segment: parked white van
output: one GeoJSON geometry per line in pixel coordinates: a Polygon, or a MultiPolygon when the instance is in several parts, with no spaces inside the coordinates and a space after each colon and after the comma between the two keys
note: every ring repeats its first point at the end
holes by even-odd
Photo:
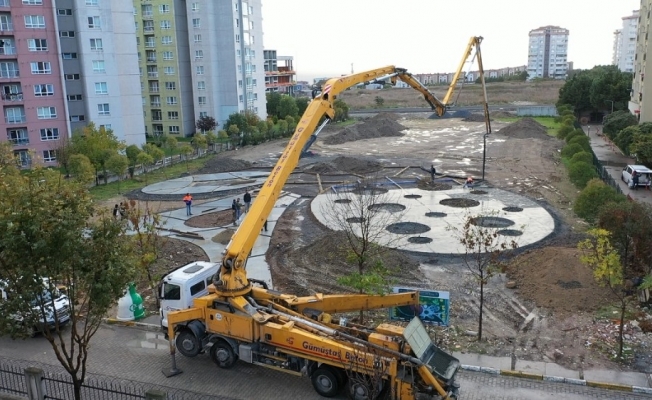
{"type": "Polygon", "coordinates": [[[167,321],[167,312],[172,311],[189,308],[193,307],[193,299],[208,294],[208,285],[212,284],[213,278],[219,271],[219,264],[210,262],[198,261],[179,267],[164,277],[159,286],[161,327],[166,331],[168,326],[167,321]]]}
{"type": "Polygon", "coordinates": [[[628,184],[629,188],[633,185],[629,183],[632,179],[632,174],[634,170],[637,173],[639,178],[638,182],[638,186],[647,186],[651,183],[652,175],[652,171],[643,165],[628,165],[624,167],[621,175],[621,179],[628,184]]]}

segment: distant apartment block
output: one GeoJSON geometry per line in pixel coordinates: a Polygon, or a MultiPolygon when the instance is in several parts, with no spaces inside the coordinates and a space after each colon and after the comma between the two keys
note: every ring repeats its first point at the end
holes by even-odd
{"type": "Polygon", "coordinates": [[[652,76],[652,63],[647,63],[647,53],[652,54],[652,46],[648,36],[650,28],[652,4],[652,0],[642,0],[639,13],[640,17],[637,28],[637,37],[635,54],[634,59],[634,68],[631,96],[628,106],[629,111],[638,117],[640,122],[652,122],[652,80],[645,80],[645,75],[652,76]]]}
{"type": "MultiPolygon", "coordinates": [[[[414,77],[420,82],[425,85],[450,84],[454,77],[455,73],[428,73],[414,74],[414,77]]],[[[524,64],[523,66],[501,68],[499,69],[488,69],[484,71],[485,75],[485,78],[494,78],[511,76],[516,75],[528,69],[524,64]]],[[[465,73],[464,78],[468,82],[474,82],[480,75],[480,71],[476,70],[465,73]]]]}
{"type": "Polygon", "coordinates": [[[569,30],[556,26],[545,26],[529,31],[529,38],[528,61],[528,79],[541,78],[566,79],[568,75],[568,66],[567,55],[569,30]]]}
{"type": "Polygon", "coordinates": [[[211,116],[222,126],[231,114],[249,110],[266,119],[265,80],[262,36],[261,0],[132,0],[135,12],[140,69],[142,98],[147,133],[151,135],[170,134],[192,135],[196,130],[194,122],[202,116],[211,116]]]}
{"type": "Polygon", "coordinates": [[[5,126],[1,128],[0,141],[10,141],[21,165],[27,168],[37,162],[46,165],[56,165],[56,148],[60,140],[70,136],[74,130],[91,122],[113,129],[118,138],[130,144],[139,144],[145,142],[139,92],[132,87],[138,82],[133,24],[125,17],[134,14],[130,0],[114,0],[100,5],[98,0],[59,0],[55,2],[51,0],[0,0],[0,94],[5,126]],[[124,45],[118,49],[115,44],[118,39],[124,45]]]}
{"type": "Polygon", "coordinates": [[[293,57],[289,56],[277,56],[277,50],[264,50],[264,58],[265,82],[266,92],[277,92],[293,96],[297,90],[295,77],[296,73],[293,66],[293,57]]]}
{"type": "Polygon", "coordinates": [[[636,44],[638,29],[639,10],[634,10],[632,15],[622,18],[622,29],[619,29],[614,32],[614,42],[613,49],[612,64],[617,66],[621,72],[634,72],[634,59],[636,55],[636,44]]]}

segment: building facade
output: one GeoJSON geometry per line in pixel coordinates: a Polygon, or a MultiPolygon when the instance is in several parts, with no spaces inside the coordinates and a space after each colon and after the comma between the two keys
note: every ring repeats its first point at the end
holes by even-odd
{"type": "MultiPolygon", "coordinates": [[[[427,85],[450,84],[454,77],[455,73],[450,72],[448,73],[424,73],[414,74],[414,77],[422,84],[427,85]]],[[[497,69],[486,69],[484,72],[486,78],[492,78],[507,77],[515,75],[527,70],[527,65],[501,68],[497,69]]],[[[459,78],[464,80],[467,82],[474,82],[480,75],[479,70],[472,71],[464,72],[464,77],[459,78]]]]}
{"type": "Polygon", "coordinates": [[[634,72],[634,60],[636,53],[636,43],[638,31],[639,10],[634,10],[632,15],[622,18],[622,29],[616,30],[614,33],[614,44],[613,49],[612,64],[617,66],[621,72],[634,72]]]}
{"type": "Polygon", "coordinates": [[[114,0],[100,5],[98,0],[58,0],[55,5],[54,0],[0,0],[0,81],[4,123],[0,133],[0,141],[10,141],[20,164],[25,168],[37,163],[56,166],[56,149],[61,141],[70,136],[74,130],[91,122],[113,129],[118,139],[130,144],[140,144],[145,141],[140,94],[132,86],[138,82],[134,28],[125,15],[133,15],[131,0],[114,0]],[[121,48],[113,50],[116,39],[126,44],[121,48]],[[128,47],[128,41],[122,41],[121,36],[130,37],[133,45],[128,47]]]}
{"type": "Polygon", "coordinates": [[[545,26],[529,31],[529,38],[528,61],[528,79],[541,78],[566,79],[568,75],[568,44],[569,30],[555,26],[545,26]]]}
{"type": "Polygon", "coordinates": [[[638,117],[640,122],[652,122],[652,100],[647,99],[652,97],[652,81],[644,79],[646,75],[652,74],[652,63],[648,63],[646,55],[652,51],[651,45],[647,35],[650,31],[650,26],[652,6],[652,0],[641,0],[640,16],[637,28],[637,37],[635,54],[634,58],[633,77],[631,96],[628,106],[629,111],[638,117]]]}
{"type": "Polygon", "coordinates": [[[277,50],[264,50],[264,59],[265,81],[266,92],[277,92],[293,96],[297,90],[295,77],[296,73],[293,66],[293,57],[289,56],[277,56],[277,50]]]}
{"type": "Polygon", "coordinates": [[[266,119],[266,107],[264,79],[261,4],[261,0],[134,0],[138,38],[138,57],[140,65],[146,132],[151,135],[172,134],[192,135],[196,131],[195,122],[202,116],[212,116],[222,127],[230,114],[249,110],[266,119]]]}

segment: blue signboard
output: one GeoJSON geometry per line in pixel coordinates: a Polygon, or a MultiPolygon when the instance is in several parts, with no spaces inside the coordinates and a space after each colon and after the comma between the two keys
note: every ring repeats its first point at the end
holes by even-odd
{"type": "MultiPolygon", "coordinates": [[[[419,290],[419,298],[420,301],[418,306],[403,306],[390,308],[390,320],[409,321],[417,315],[423,323],[438,326],[449,326],[450,295],[447,291],[425,291],[419,290]]],[[[403,293],[418,290],[418,289],[403,288],[393,287],[393,293],[403,293]]]]}

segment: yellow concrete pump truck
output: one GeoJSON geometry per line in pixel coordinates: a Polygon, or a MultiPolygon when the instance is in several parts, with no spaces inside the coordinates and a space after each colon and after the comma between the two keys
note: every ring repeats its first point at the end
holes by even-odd
{"type": "Polygon", "coordinates": [[[297,375],[309,377],[315,390],[322,396],[335,397],[345,388],[351,398],[358,400],[375,399],[382,395],[392,399],[410,400],[424,394],[443,399],[457,399],[459,388],[454,379],[460,367],[460,361],[438,348],[431,340],[422,322],[416,317],[405,327],[384,323],[373,329],[337,318],[332,314],[418,304],[418,291],[380,296],[359,294],[316,295],[300,297],[268,289],[265,283],[246,277],[246,260],[287,179],[298,163],[301,155],[314,140],[319,132],[335,115],[333,103],[340,92],[356,84],[381,81],[395,83],[399,79],[421,92],[437,115],[442,116],[447,107],[404,69],[394,65],[328,80],[309,104],[288,144],[226,249],[219,271],[207,295],[194,299],[193,307],[168,313],[168,334],[172,359],[172,367],[163,371],[167,377],[181,373],[175,363],[175,350],[190,358],[206,351],[220,368],[231,368],[238,360],[297,375]]]}

